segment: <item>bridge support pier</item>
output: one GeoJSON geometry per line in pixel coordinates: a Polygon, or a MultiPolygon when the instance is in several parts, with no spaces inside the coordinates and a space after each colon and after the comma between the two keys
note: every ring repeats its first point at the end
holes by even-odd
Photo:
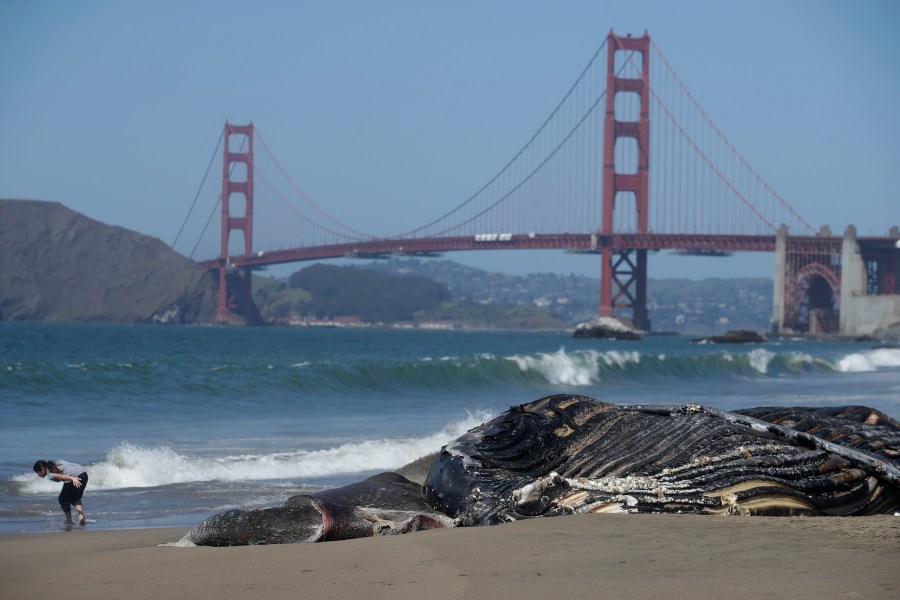
{"type": "Polygon", "coordinates": [[[894,327],[900,322],[900,283],[897,276],[900,269],[900,230],[893,228],[889,234],[889,239],[882,241],[861,241],[854,226],[846,227],[842,242],[841,255],[842,273],[840,293],[840,333],[844,335],[873,335],[877,330],[894,327]]]}
{"type": "Polygon", "coordinates": [[[252,270],[248,268],[240,269],[219,267],[219,311],[217,319],[220,323],[240,323],[248,325],[258,324],[260,320],[257,309],[252,299],[252,270]]]}
{"type": "MultiPolygon", "coordinates": [[[[620,38],[611,31],[608,38],[606,109],[604,127],[603,187],[601,233],[609,243],[615,228],[614,216],[617,201],[631,196],[636,214],[636,233],[648,233],[649,161],[649,61],[650,38],[646,33],[640,38],[620,38]],[[618,120],[616,113],[616,97],[618,93],[638,94],[640,105],[638,121],[618,120]],[[616,166],[616,142],[621,138],[632,138],[637,144],[637,165],[616,166]],[[616,52],[622,52],[624,62],[621,69],[616,68],[616,52]],[[618,72],[633,73],[640,68],[639,76],[619,77],[618,72]]],[[[605,244],[602,248],[600,316],[615,317],[617,308],[631,308],[633,327],[642,330],[650,330],[650,323],[646,304],[647,294],[647,249],[613,248],[605,244]]]]}
{"type": "Polygon", "coordinates": [[[240,320],[247,324],[254,323],[255,309],[251,298],[252,270],[243,268],[243,275],[229,265],[229,239],[232,231],[240,231],[243,235],[244,255],[250,255],[252,250],[253,200],[253,143],[254,135],[252,122],[245,126],[233,125],[226,121],[224,133],[223,169],[221,207],[221,226],[219,268],[219,302],[217,316],[218,322],[230,322],[235,319],[240,320]],[[243,214],[232,215],[231,208],[240,209],[232,203],[243,198],[243,214]],[[233,150],[231,144],[232,135],[240,139],[239,148],[233,150]]]}
{"type": "Polygon", "coordinates": [[[771,328],[772,333],[780,334],[784,332],[785,301],[786,273],[786,259],[788,227],[782,223],[776,235],[775,246],[775,259],[773,281],[773,298],[771,328]]]}
{"type": "Polygon", "coordinates": [[[607,317],[615,317],[615,307],[628,307],[632,308],[631,323],[635,328],[646,331],[650,331],[650,321],[647,306],[647,250],[614,251],[610,248],[604,248],[601,254],[604,267],[603,273],[610,277],[611,283],[607,286],[601,279],[601,291],[600,316],[607,317]]]}

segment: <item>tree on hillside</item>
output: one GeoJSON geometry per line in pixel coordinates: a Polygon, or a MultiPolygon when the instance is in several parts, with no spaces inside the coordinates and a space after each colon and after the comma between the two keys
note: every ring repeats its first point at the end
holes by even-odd
{"type": "Polygon", "coordinates": [[[370,322],[411,320],[415,312],[433,309],[451,297],[446,286],[424,277],[416,276],[393,276],[366,269],[325,265],[313,265],[293,274],[289,279],[289,287],[307,290],[312,299],[298,305],[300,311],[318,318],[328,318],[353,315],[370,322]]]}

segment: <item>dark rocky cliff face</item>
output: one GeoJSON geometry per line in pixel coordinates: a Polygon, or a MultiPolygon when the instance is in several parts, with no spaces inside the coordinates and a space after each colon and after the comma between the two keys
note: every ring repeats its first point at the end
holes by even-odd
{"type": "Polygon", "coordinates": [[[160,240],[128,230],[94,221],[57,203],[25,200],[0,200],[0,320],[145,322],[201,323],[214,321],[217,302],[215,277],[198,268],[193,261],[173,251],[160,240]]]}

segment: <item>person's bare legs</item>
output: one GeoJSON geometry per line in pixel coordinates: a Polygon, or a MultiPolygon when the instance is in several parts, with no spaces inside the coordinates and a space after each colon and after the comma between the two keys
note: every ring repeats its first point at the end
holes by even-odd
{"type": "MultiPolygon", "coordinates": [[[[78,523],[80,526],[84,526],[86,521],[85,518],[82,503],[74,504],[74,506],[79,516],[78,523]]],[[[69,521],[71,524],[71,519],[69,521]]]]}
{"type": "Polygon", "coordinates": [[[66,517],[66,522],[67,524],[71,524],[73,523],[70,509],[63,509],[66,517]]]}

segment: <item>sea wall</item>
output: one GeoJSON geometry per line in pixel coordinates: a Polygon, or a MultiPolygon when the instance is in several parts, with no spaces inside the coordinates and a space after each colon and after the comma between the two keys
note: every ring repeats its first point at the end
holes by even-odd
{"type": "Polygon", "coordinates": [[[865,265],[858,246],[855,226],[848,226],[844,234],[841,261],[840,321],[839,334],[851,336],[871,335],[877,329],[885,329],[900,321],[900,295],[867,295],[866,290],[867,277],[865,265]]]}
{"type": "Polygon", "coordinates": [[[841,334],[854,336],[871,335],[877,329],[885,329],[896,323],[900,323],[900,296],[894,295],[882,295],[880,296],[851,296],[842,299],[841,312],[841,334]]]}

